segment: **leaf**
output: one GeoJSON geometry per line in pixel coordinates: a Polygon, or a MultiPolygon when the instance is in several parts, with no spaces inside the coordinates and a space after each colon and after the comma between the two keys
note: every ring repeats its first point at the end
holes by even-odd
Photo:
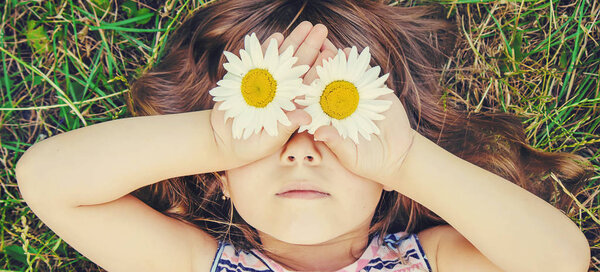
{"type": "Polygon", "coordinates": [[[9,256],[13,259],[24,264],[28,263],[26,262],[26,256],[21,246],[15,245],[9,245],[4,248],[3,253],[9,256]]]}
{"type": "MultiPolygon", "coordinates": [[[[136,17],[142,16],[148,14],[154,14],[147,8],[142,8],[136,12],[136,17]]],[[[146,19],[136,22],[136,24],[141,25],[148,23],[152,17],[153,16],[151,16],[146,19]]]]}
{"type": "Polygon", "coordinates": [[[127,15],[127,18],[131,18],[136,16],[134,15],[138,12],[136,3],[132,1],[127,1],[120,6],[121,8],[121,9],[125,11],[127,15]]]}
{"type": "Polygon", "coordinates": [[[514,55],[516,62],[520,62],[523,58],[522,47],[522,31],[516,31],[513,36],[513,38],[510,44],[511,48],[513,49],[514,55]]]}
{"type": "Polygon", "coordinates": [[[85,87],[77,81],[74,80],[69,83],[71,83],[69,87],[72,89],[73,99],[80,101],[84,99],[85,92],[84,94],[85,87]]]}
{"type": "Polygon", "coordinates": [[[0,81],[0,89],[9,90],[13,87],[14,83],[14,82],[10,77],[8,78],[2,78],[0,81]],[[7,86],[4,85],[6,84],[7,86]]]}
{"type": "Polygon", "coordinates": [[[98,16],[99,16],[105,13],[109,7],[110,3],[110,0],[91,0],[91,2],[95,5],[92,5],[98,16]]]}
{"type": "Polygon", "coordinates": [[[27,26],[26,37],[29,44],[35,53],[43,54],[49,52],[49,42],[44,25],[41,25],[36,28],[37,22],[31,20],[27,22],[27,26]]]}
{"type": "Polygon", "coordinates": [[[563,50],[561,50],[561,52],[559,60],[559,64],[560,68],[565,69],[567,69],[569,62],[570,50],[566,49],[568,48],[563,48],[563,50]]]}

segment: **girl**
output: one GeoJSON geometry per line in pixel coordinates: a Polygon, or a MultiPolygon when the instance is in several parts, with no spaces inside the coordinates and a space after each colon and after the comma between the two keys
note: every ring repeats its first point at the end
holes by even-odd
{"type": "MultiPolygon", "coordinates": [[[[17,163],[16,172],[20,190],[28,205],[49,227],[82,254],[109,271],[575,271],[586,271],[591,257],[586,238],[570,219],[550,204],[550,174],[573,186],[589,177],[589,169],[575,163],[583,158],[574,155],[542,153],[528,146],[518,119],[506,114],[471,114],[437,104],[441,94],[435,73],[444,61],[442,51],[449,49],[451,29],[445,21],[430,19],[431,9],[423,7],[402,8],[371,1],[218,1],[201,8],[170,37],[169,49],[159,65],[139,78],[132,87],[129,108],[136,117],[102,123],[54,136],[32,146],[17,163]],[[280,53],[292,46],[297,64],[311,67],[303,76],[303,84],[310,84],[317,76],[316,68],[344,47],[372,48],[372,63],[391,75],[385,84],[396,93],[380,97],[393,103],[383,119],[376,122],[382,133],[358,144],[339,136],[331,126],[320,127],[313,135],[295,130],[313,120],[301,107],[286,113],[292,125],[278,125],[276,137],[262,131],[245,140],[232,138],[232,120],[225,117],[208,93],[225,74],[223,51],[239,52],[245,34],[256,32],[265,50],[269,40],[276,39],[280,53]],[[286,191],[316,189],[322,197],[310,199],[283,197],[286,191]]],[[[569,204],[563,196],[558,203],[569,204]]]]}

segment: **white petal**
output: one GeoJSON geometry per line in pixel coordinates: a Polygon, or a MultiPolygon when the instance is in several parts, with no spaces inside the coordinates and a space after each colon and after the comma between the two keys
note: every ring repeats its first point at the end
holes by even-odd
{"type": "Polygon", "coordinates": [[[345,139],[347,135],[346,132],[345,128],[341,125],[339,120],[335,118],[332,118],[331,121],[333,126],[337,129],[339,134],[345,139]]]}
{"type": "Polygon", "coordinates": [[[364,109],[370,110],[377,113],[380,113],[387,110],[391,106],[392,102],[393,101],[385,100],[360,100],[359,103],[359,107],[363,108],[364,109]]]}
{"type": "Polygon", "coordinates": [[[312,103],[310,103],[309,100],[295,99],[294,102],[300,105],[304,106],[308,106],[312,103]]]}
{"type": "Polygon", "coordinates": [[[324,68],[328,69],[328,73],[330,74],[332,82],[334,80],[336,80],[341,79],[341,75],[347,74],[346,73],[346,56],[342,49],[338,49],[338,53],[337,54],[334,58],[331,63],[324,65],[324,68]]]}
{"type": "Polygon", "coordinates": [[[241,90],[241,82],[228,79],[222,79],[217,82],[217,85],[228,88],[232,89],[236,89],[241,90]]]}
{"type": "Polygon", "coordinates": [[[245,70],[246,67],[239,57],[230,52],[226,51],[225,51],[223,52],[226,57],[228,61],[229,65],[235,66],[236,67],[240,69],[238,70],[245,70]]]}
{"type": "Polygon", "coordinates": [[[300,78],[289,78],[287,79],[282,79],[277,82],[279,87],[281,87],[277,89],[280,90],[278,89],[284,90],[288,90],[292,89],[292,90],[300,88],[301,86],[302,79],[300,78]]]}
{"type": "Polygon", "coordinates": [[[245,111],[244,113],[239,116],[239,118],[235,118],[233,119],[232,128],[232,132],[234,139],[240,139],[242,135],[243,131],[243,124],[240,119],[245,115],[247,115],[245,111]]]}
{"type": "Polygon", "coordinates": [[[357,61],[358,55],[356,46],[352,46],[350,53],[348,56],[348,60],[347,65],[349,68],[353,69],[356,67],[355,65],[357,61]]]}
{"type": "Polygon", "coordinates": [[[267,107],[263,108],[251,107],[253,111],[253,115],[254,115],[253,119],[249,120],[250,124],[251,122],[253,126],[253,132],[259,133],[262,129],[266,122],[267,116],[264,114],[265,110],[266,112],[269,105],[267,105],[267,107]]]}
{"type": "Polygon", "coordinates": [[[315,120],[309,125],[311,126],[309,130],[307,131],[311,134],[314,134],[319,127],[326,126],[329,122],[329,120],[324,119],[326,118],[323,118],[315,120]]]}
{"type": "MultiPolygon", "coordinates": [[[[289,55],[280,55],[278,66],[282,68],[291,68],[297,62],[298,58],[294,56],[289,55]]],[[[287,52],[292,52],[289,50],[287,50],[284,54],[287,52]]]]}
{"type": "Polygon", "coordinates": [[[389,73],[386,74],[376,80],[369,83],[364,86],[363,87],[363,88],[368,89],[378,88],[383,86],[389,75],[389,73]]]}
{"type": "Polygon", "coordinates": [[[237,75],[241,75],[240,76],[245,73],[245,69],[244,71],[243,67],[233,65],[232,63],[224,63],[223,66],[229,73],[227,74],[232,73],[237,75]]]}
{"type": "MultiPolygon", "coordinates": [[[[233,107],[240,106],[240,104],[235,97],[230,98],[232,99],[223,100],[225,101],[219,106],[218,110],[228,110],[232,108],[233,107]]],[[[245,102],[244,103],[245,105],[245,102]]]]}
{"type": "Polygon", "coordinates": [[[327,82],[329,82],[329,76],[327,70],[325,69],[321,66],[316,66],[316,70],[318,78],[319,78],[327,82]]]}
{"type": "Polygon", "coordinates": [[[254,131],[255,125],[261,125],[255,123],[255,120],[257,120],[257,115],[255,110],[254,109],[248,112],[251,114],[239,116],[239,118],[240,122],[244,122],[241,124],[244,129],[243,138],[244,140],[250,137],[254,131]]]}
{"type": "Polygon", "coordinates": [[[248,49],[249,51],[251,47],[250,40],[253,34],[254,34],[256,33],[252,33],[248,35],[245,35],[244,38],[244,48],[247,52],[248,49]]]}
{"type": "MultiPolygon", "coordinates": [[[[292,58],[293,54],[294,54],[295,50],[293,46],[294,45],[289,45],[284,52],[280,54],[280,61],[286,61],[288,59],[292,58]]],[[[296,62],[294,61],[292,64],[293,64],[296,62]]]]}
{"type": "Polygon", "coordinates": [[[278,134],[277,127],[277,121],[275,117],[271,113],[265,112],[266,122],[264,126],[266,132],[271,136],[275,136],[278,134]]]}
{"type": "Polygon", "coordinates": [[[379,134],[379,130],[375,124],[370,120],[368,120],[365,116],[358,114],[356,114],[355,119],[359,127],[359,131],[363,136],[365,139],[370,141],[370,134],[372,133],[379,134]]]}
{"type": "Polygon", "coordinates": [[[237,107],[234,107],[226,111],[224,116],[225,120],[226,120],[231,117],[235,118],[243,113],[247,106],[241,106],[237,107]]]}
{"type": "Polygon", "coordinates": [[[263,63],[264,58],[260,42],[257,38],[255,33],[252,33],[252,35],[250,41],[250,52],[249,52],[252,58],[252,61],[255,67],[260,68],[266,68],[263,63]]]}
{"type": "Polygon", "coordinates": [[[364,72],[367,68],[371,59],[371,56],[369,46],[365,47],[358,58],[358,59],[355,66],[360,73],[364,72]]]}
{"type": "Polygon", "coordinates": [[[295,66],[291,68],[292,73],[295,77],[299,77],[305,74],[310,68],[310,66],[306,65],[297,65],[299,66],[295,66]]]}
{"type": "Polygon", "coordinates": [[[368,119],[373,120],[381,120],[385,119],[385,116],[372,111],[361,107],[359,106],[358,110],[357,108],[357,113],[367,117],[368,119]]]}
{"type": "Polygon", "coordinates": [[[240,54],[241,60],[245,66],[246,70],[249,70],[255,67],[252,61],[252,58],[245,49],[240,49],[240,54]]]}
{"type": "Polygon", "coordinates": [[[341,54],[339,60],[338,69],[338,73],[342,74],[343,75],[347,74],[347,57],[345,53],[341,50],[339,51],[343,54],[341,54]]]}
{"type": "Polygon", "coordinates": [[[341,125],[345,127],[348,131],[348,135],[354,142],[358,144],[358,124],[357,124],[352,116],[350,116],[340,121],[341,125]]]}
{"type": "Polygon", "coordinates": [[[282,100],[284,99],[280,100],[279,99],[278,103],[281,108],[287,111],[292,111],[296,109],[295,105],[290,101],[288,100],[282,100]]]}
{"type": "Polygon", "coordinates": [[[265,53],[265,58],[264,60],[266,64],[267,68],[270,72],[277,68],[277,64],[279,63],[278,48],[277,40],[274,38],[272,38],[269,43],[269,44],[265,53]]]}
{"type": "Polygon", "coordinates": [[[282,125],[286,126],[290,126],[291,124],[291,123],[288,118],[283,111],[279,110],[280,111],[276,111],[277,119],[282,125]]]}
{"type": "Polygon", "coordinates": [[[280,60],[280,62],[278,65],[276,70],[272,72],[273,77],[277,79],[281,78],[285,78],[285,77],[289,72],[290,69],[295,61],[294,59],[290,58],[284,60],[280,60]]]}
{"type": "Polygon", "coordinates": [[[312,116],[310,117],[314,117],[318,114],[316,113],[322,112],[319,105],[315,104],[312,104],[303,109],[303,110],[310,115],[312,116]]]}
{"type": "MultiPolygon", "coordinates": [[[[237,75],[233,73],[229,72],[224,75],[223,79],[226,79],[241,82],[243,78],[242,75],[237,75]]],[[[247,71],[244,70],[242,73],[243,74],[245,74],[247,71]]]]}
{"type": "Polygon", "coordinates": [[[364,87],[367,84],[377,79],[378,76],[381,68],[378,66],[376,66],[369,69],[356,81],[355,80],[355,84],[359,89],[364,87]]]}
{"type": "Polygon", "coordinates": [[[209,91],[209,94],[213,95],[211,96],[225,97],[237,94],[241,91],[238,89],[229,88],[225,87],[217,86],[209,91]]]}
{"type": "Polygon", "coordinates": [[[362,92],[360,92],[360,99],[367,99],[371,100],[376,98],[382,95],[393,93],[393,90],[390,89],[386,87],[382,88],[378,88],[366,90],[362,92]]]}

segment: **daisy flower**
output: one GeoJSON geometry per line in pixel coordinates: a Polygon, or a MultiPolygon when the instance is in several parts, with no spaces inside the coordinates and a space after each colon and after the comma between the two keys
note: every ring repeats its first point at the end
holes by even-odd
{"type": "Polygon", "coordinates": [[[338,53],[333,59],[324,60],[322,67],[317,65],[316,69],[318,76],[307,89],[305,99],[296,99],[295,102],[301,105],[308,106],[303,110],[312,116],[312,123],[299,127],[299,132],[307,130],[311,135],[320,127],[332,124],[345,140],[348,136],[358,145],[358,132],[369,141],[372,133],[379,135],[380,131],[372,120],[383,120],[385,116],[378,114],[389,109],[393,102],[386,100],[376,100],[377,97],[394,92],[384,84],[390,73],[378,77],[381,68],[377,66],[367,69],[371,58],[368,46],[358,55],[357,48],[353,46],[346,61],[346,54],[339,48],[338,53]]]}
{"type": "Polygon", "coordinates": [[[294,50],[292,46],[288,47],[282,54],[278,54],[278,45],[276,39],[271,39],[264,55],[259,41],[254,33],[244,37],[244,48],[239,51],[241,59],[231,52],[223,51],[228,61],[222,65],[228,71],[222,79],[216,83],[219,85],[208,92],[213,96],[213,101],[224,101],[218,109],[225,111],[224,122],[233,117],[232,132],[234,139],[247,139],[254,133],[259,133],[263,127],[269,135],[274,136],[278,135],[277,126],[278,121],[286,126],[292,125],[283,110],[291,111],[296,108],[292,101],[294,97],[302,95],[303,85],[301,77],[309,68],[308,64],[291,67],[297,62],[297,57],[292,57],[294,50]]]}

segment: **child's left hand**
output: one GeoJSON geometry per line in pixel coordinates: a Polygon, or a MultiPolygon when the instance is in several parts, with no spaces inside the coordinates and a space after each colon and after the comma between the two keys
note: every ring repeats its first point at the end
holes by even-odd
{"type": "MultiPolygon", "coordinates": [[[[411,146],[415,132],[411,127],[406,112],[401,102],[394,93],[379,96],[377,99],[392,101],[392,105],[387,111],[380,113],[386,117],[382,120],[372,120],[380,130],[380,135],[371,134],[371,140],[369,141],[364,138],[359,133],[359,145],[355,144],[353,140],[349,138],[343,139],[332,125],[319,127],[315,132],[314,136],[315,140],[324,139],[324,142],[336,155],[341,164],[350,171],[360,176],[380,183],[388,187],[387,190],[392,190],[391,187],[402,164],[411,146]]],[[[345,49],[346,56],[349,56],[350,48],[345,49]]]]}

